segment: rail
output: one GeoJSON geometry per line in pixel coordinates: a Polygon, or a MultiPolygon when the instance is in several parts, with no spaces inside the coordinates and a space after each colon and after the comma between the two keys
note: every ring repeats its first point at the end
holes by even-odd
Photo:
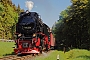
{"type": "Polygon", "coordinates": [[[4,39],[0,39],[1,42],[14,42],[14,40],[10,40],[4,39]]]}

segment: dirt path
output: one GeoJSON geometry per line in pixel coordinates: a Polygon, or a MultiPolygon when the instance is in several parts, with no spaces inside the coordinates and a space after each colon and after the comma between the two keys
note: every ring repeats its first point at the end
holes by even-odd
{"type": "Polygon", "coordinates": [[[43,59],[38,59],[42,57],[45,58],[47,57],[53,52],[55,51],[50,51],[48,52],[41,52],[43,53],[39,56],[33,57],[32,60],[41,60],[43,59]]]}

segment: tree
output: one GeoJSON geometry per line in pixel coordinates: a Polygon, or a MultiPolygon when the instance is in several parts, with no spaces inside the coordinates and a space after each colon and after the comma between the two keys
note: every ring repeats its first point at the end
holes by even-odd
{"type": "Polygon", "coordinates": [[[0,38],[6,39],[10,39],[8,38],[12,39],[15,32],[16,27],[15,27],[18,20],[18,14],[19,11],[19,13],[24,10],[19,8],[21,7],[19,5],[18,7],[18,12],[17,11],[17,8],[14,4],[13,5],[11,0],[0,0],[0,38]],[[2,36],[1,37],[1,35],[2,35],[2,36]]]}
{"type": "Polygon", "coordinates": [[[90,44],[90,36],[89,38],[90,34],[89,32],[90,30],[90,16],[89,18],[90,12],[90,1],[88,0],[71,0],[72,4],[69,8],[69,9],[65,11],[66,10],[62,11],[63,13],[59,16],[63,18],[59,20],[55,26],[54,32],[56,37],[56,39],[60,39],[56,41],[59,42],[61,43],[57,43],[60,45],[63,44],[64,46],[71,47],[80,48],[84,48],[88,49],[90,46],[89,42],[90,44]]]}

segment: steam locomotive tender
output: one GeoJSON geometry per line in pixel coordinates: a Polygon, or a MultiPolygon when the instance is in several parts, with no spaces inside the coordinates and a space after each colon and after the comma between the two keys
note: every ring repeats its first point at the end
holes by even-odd
{"type": "Polygon", "coordinates": [[[14,52],[17,54],[23,54],[38,53],[42,53],[43,49],[44,50],[48,51],[49,50],[51,46],[53,46],[51,43],[51,42],[54,43],[53,40],[53,36],[51,32],[50,33],[50,28],[44,23],[42,21],[38,14],[36,12],[32,12],[26,11],[27,12],[22,12],[21,11],[20,16],[18,20],[18,23],[16,25],[16,32],[17,40],[15,40],[16,45],[16,49],[15,47],[14,52]]]}

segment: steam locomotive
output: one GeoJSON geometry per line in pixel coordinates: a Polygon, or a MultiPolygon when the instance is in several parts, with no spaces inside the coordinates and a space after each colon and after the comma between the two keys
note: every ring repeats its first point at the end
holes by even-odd
{"type": "Polygon", "coordinates": [[[38,53],[42,53],[43,50],[47,51],[50,50],[51,47],[54,47],[55,44],[54,43],[53,35],[52,32],[51,32],[49,27],[44,23],[42,21],[39,15],[37,14],[39,13],[33,12],[29,12],[28,10],[25,12],[21,12],[19,18],[18,19],[18,23],[16,25],[16,32],[17,40],[15,40],[16,45],[15,43],[16,46],[14,50],[15,53],[18,54],[25,54],[38,53]]]}

